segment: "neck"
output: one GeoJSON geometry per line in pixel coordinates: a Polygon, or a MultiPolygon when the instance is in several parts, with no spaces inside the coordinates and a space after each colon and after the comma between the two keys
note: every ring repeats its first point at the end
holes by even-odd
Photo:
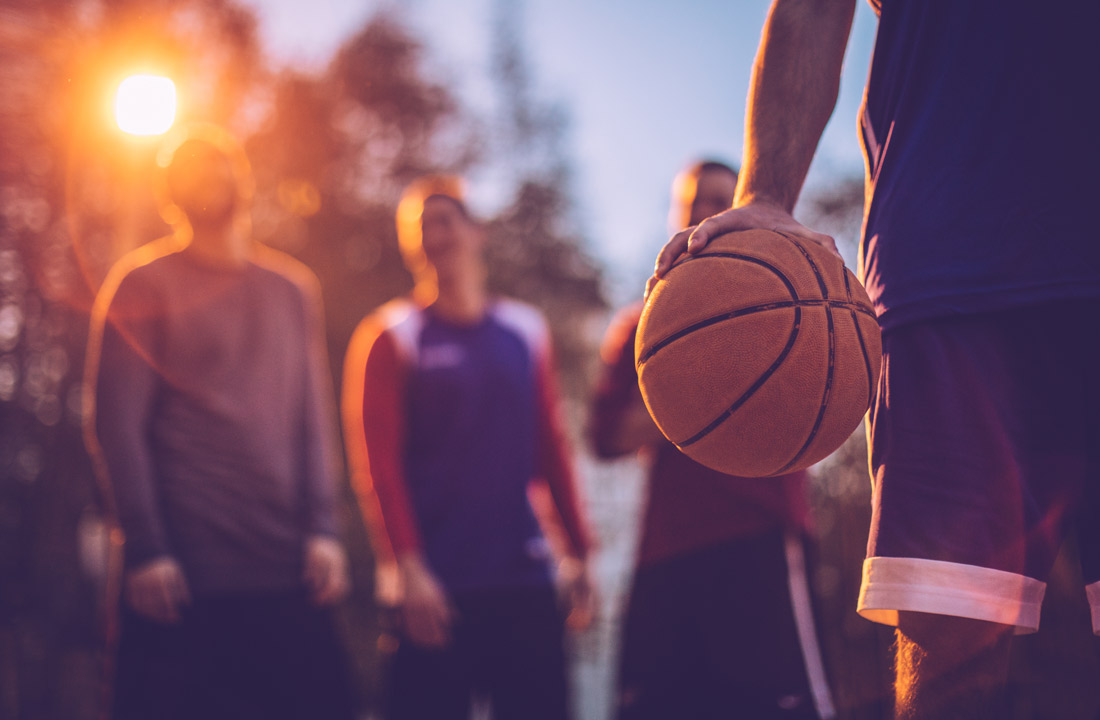
{"type": "Polygon", "coordinates": [[[444,319],[458,323],[469,324],[478,322],[484,315],[488,302],[488,295],[483,276],[479,274],[474,276],[470,275],[456,278],[440,278],[438,284],[438,295],[432,307],[444,319]]]}
{"type": "Polygon", "coordinates": [[[252,240],[248,235],[234,231],[233,223],[221,223],[212,225],[194,224],[191,229],[191,239],[187,250],[196,257],[209,264],[221,266],[238,267],[245,265],[250,260],[252,249],[252,240]]]}

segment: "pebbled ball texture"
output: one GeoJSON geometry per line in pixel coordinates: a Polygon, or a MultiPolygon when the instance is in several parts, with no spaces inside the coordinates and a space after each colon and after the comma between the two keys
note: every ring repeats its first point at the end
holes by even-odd
{"type": "Polygon", "coordinates": [[[757,477],[780,475],[804,468],[828,456],[849,437],[870,406],[877,386],[881,360],[881,339],[877,319],[863,287],[838,257],[814,242],[766,230],[730,233],[713,240],[700,255],[681,257],[651,293],[642,314],[635,347],[635,357],[644,401],[662,433],[695,461],[730,475],[757,477]]]}

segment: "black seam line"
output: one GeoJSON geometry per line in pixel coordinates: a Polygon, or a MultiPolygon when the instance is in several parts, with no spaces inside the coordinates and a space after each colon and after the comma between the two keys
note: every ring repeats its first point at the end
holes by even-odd
{"type": "Polygon", "coordinates": [[[766,311],[780,309],[806,307],[820,307],[850,309],[853,314],[859,312],[869,315],[874,315],[871,311],[857,303],[821,299],[778,301],[732,311],[701,320],[668,336],[655,344],[643,354],[636,364],[640,367],[660,350],[677,340],[700,329],[729,320],[766,311]]]}
{"type": "Polygon", "coordinates": [[[696,256],[688,256],[672,267],[667,275],[690,262],[696,262],[705,258],[717,257],[721,258],[742,260],[762,267],[768,270],[778,277],[786,287],[792,299],[797,299],[797,293],[792,282],[776,267],[763,259],[738,253],[722,252],[704,252],[696,256]]]}
{"type": "Polygon", "coordinates": [[[695,443],[708,435],[736,412],[777,371],[793,348],[799,334],[801,319],[801,307],[794,304],[795,312],[794,322],[786,345],[773,363],[730,407],[693,436],[682,442],[676,443],[677,447],[682,449],[695,443]]]}
{"type": "MultiPolygon", "coordinates": [[[[827,408],[833,382],[835,363],[835,333],[834,322],[831,307],[826,306],[829,354],[828,352],[828,367],[825,387],[816,420],[803,446],[793,458],[775,474],[783,474],[796,464],[809,448],[820,430],[827,408]]],[[[828,290],[820,270],[803,245],[793,238],[789,238],[803,255],[817,278],[824,299],[828,301],[828,290]]]]}
{"type": "MultiPolygon", "coordinates": [[[[867,405],[869,408],[874,391],[870,360],[861,329],[858,321],[858,317],[853,309],[852,314],[852,319],[864,362],[868,388],[867,405]]],[[[847,271],[844,275],[847,296],[850,302],[852,301],[851,294],[851,288],[847,271]]]]}
{"type": "MultiPolygon", "coordinates": [[[[775,275],[785,286],[793,302],[821,302],[800,300],[792,282],[775,266],[759,258],[738,253],[720,252],[705,252],[697,256],[686,256],[670,269],[669,274],[690,262],[698,261],[704,258],[713,257],[741,260],[763,267],[775,275]]],[[[643,354],[636,364],[638,368],[654,355],[658,350],[666,346],[675,339],[706,326],[729,318],[727,313],[711,318],[705,319],[658,342],[643,354]]],[[[856,310],[873,314],[868,310],[857,306],[856,310]]],[[[778,233],[787,239],[794,240],[791,236],[778,233]]],[[[738,311],[744,314],[748,314],[748,308],[738,311]]],[[[762,310],[773,309],[770,307],[760,306],[762,310]]],[[[827,294],[823,292],[823,297],[827,298],[827,294]]]]}
{"type": "MultiPolygon", "coordinates": [[[[775,266],[762,259],[737,253],[708,253],[697,256],[690,256],[670,269],[669,273],[690,262],[697,261],[707,257],[717,257],[741,260],[763,267],[779,278],[786,288],[793,302],[797,302],[799,298],[792,282],[775,266]]],[[[678,331],[671,336],[663,339],[646,351],[636,362],[636,367],[639,368],[658,351],[680,337],[706,326],[732,318],[726,317],[730,313],[725,313],[714,318],[705,319],[678,331]]],[[[741,314],[749,314],[747,311],[741,314]]]]}
{"type": "Polygon", "coordinates": [[[820,270],[809,254],[805,247],[796,237],[777,231],[777,233],[791,241],[807,261],[816,279],[823,298],[827,299],[829,298],[827,285],[820,270]]]}

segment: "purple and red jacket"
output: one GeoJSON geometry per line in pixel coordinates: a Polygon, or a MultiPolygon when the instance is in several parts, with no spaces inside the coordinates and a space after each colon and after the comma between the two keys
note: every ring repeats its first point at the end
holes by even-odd
{"type": "Polygon", "coordinates": [[[540,480],[547,483],[573,555],[584,558],[591,545],[558,415],[549,333],[542,317],[535,309],[510,299],[495,299],[479,322],[457,325],[407,300],[394,300],[363,320],[352,339],[345,367],[343,414],[352,479],[382,562],[410,552],[421,553],[444,587],[453,592],[550,584],[550,548],[530,501],[530,486],[540,480]]]}

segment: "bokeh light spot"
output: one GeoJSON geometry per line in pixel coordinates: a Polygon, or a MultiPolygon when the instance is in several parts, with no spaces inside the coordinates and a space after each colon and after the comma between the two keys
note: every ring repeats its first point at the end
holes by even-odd
{"type": "Polygon", "coordinates": [[[277,189],[277,194],[280,205],[288,212],[303,218],[315,215],[321,209],[321,197],[317,188],[310,182],[298,179],[285,179],[280,182],[277,189]]]}

